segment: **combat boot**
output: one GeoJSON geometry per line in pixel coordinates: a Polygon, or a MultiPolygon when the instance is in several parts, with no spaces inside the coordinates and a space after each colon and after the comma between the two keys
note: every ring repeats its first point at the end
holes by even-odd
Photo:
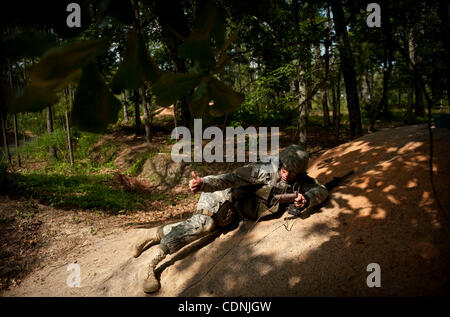
{"type": "Polygon", "coordinates": [[[154,271],[158,263],[162,261],[165,257],[168,252],[167,248],[160,244],[152,250],[153,254],[148,265],[148,269],[147,276],[144,281],[143,285],[143,289],[145,293],[152,293],[158,291],[160,288],[160,284],[155,275],[154,271]]]}
{"type": "Polygon", "coordinates": [[[152,229],[147,229],[141,230],[144,232],[140,232],[134,243],[132,247],[133,251],[133,255],[134,257],[138,257],[149,243],[154,242],[159,243],[161,239],[162,226],[159,227],[151,228],[152,229]]]}

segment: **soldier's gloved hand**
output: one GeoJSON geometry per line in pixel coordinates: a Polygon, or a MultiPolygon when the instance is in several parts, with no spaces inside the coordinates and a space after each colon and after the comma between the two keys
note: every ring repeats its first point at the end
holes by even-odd
{"type": "Polygon", "coordinates": [[[193,193],[195,193],[199,191],[202,186],[203,182],[201,178],[198,176],[196,174],[193,170],[191,175],[192,177],[192,179],[189,183],[189,187],[193,193]]]}
{"type": "Polygon", "coordinates": [[[298,193],[297,198],[295,198],[294,202],[294,206],[299,209],[305,207],[307,203],[307,200],[305,196],[304,196],[300,193],[298,193]]]}

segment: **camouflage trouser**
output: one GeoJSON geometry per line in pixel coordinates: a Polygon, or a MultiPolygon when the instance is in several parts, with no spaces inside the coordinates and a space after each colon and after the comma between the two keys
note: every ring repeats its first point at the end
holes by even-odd
{"type": "Polygon", "coordinates": [[[196,240],[215,229],[216,224],[212,217],[219,209],[224,202],[231,199],[231,189],[227,189],[222,191],[210,192],[203,192],[201,195],[197,205],[197,209],[194,215],[185,221],[167,225],[163,227],[161,232],[162,238],[160,243],[166,246],[170,253],[176,252],[177,251],[186,245],[196,240]]]}

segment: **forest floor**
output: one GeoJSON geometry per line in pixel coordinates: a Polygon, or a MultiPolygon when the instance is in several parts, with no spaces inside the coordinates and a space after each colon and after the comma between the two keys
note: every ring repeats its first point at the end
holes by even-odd
{"type": "MultiPolygon", "coordinates": [[[[244,227],[214,234],[170,256],[159,268],[162,286],[157,296],[370,296],[437,295],[449,292],[449,245],[445,219],[438,209],[429,184],[427,161],[428,155],[428,136],[425,124],[383,130],[334,147],[333,141],[324,142],[322,133],[310,131],[312,158],[308,174],[325,183],[353,169],[354,174],[335,190],[321,212],[289,223],[281,218],[261,222],[254,229],[250,223],[245,223],[244,227]],[[383,287],[378,290],[365,286],[366,266],[372,262],[380,263],[383,271],[383,287]],[[216,261],[212,254],[225,254],[221,262],[216,261]],[[287,251],[277,256],[279,248],[287,251]],[[214,267],[207,277],[203,273],[214,267]],[[286,270],[273,271],[283,266],[286,270]],[[291,227],[290,231],[279,229],[291,227]],[[245,231],[249,235],[243,240],[245,231]]],[[[143,182],[141,178],[125,176],[115,180],[118,186],[127,186],[132,189],[156,191],[169,199],[148,201],[140,211],[111,214],[103,212],[52,207],[37,200],[3,195],[0,204],[0,247],[1,296],[142,296],[139,283],[145,270],[148,251],[137,259],[131,257],[130,246],[136,233],[142,228],[187,219],[194,210],[199,195],[188,194],[187,181],[191,170],[200,170],[200,175],[222,172],[231,169],[224,164],[192,165],[182,172],[177,185],[156,187],[143,182]],[[69,288],[66,283],[69,263],[80,263],[82,283],[80,288],[69,288]]],[[[450,145],[450,135],[447,129],[434,129],[435,135],[435,185],[445,211],[449,211],[450,202],[448,197],[450,173],[446,150],[450,145]]],[[[152,146],[159,147],[170,146],[157,137],[152,146]]],[[[133,146],[140,149],[142,139],[132,138],[133,146]]],[[[125,159],[119,155],[116,160],[117,165],[125,159]]]]}

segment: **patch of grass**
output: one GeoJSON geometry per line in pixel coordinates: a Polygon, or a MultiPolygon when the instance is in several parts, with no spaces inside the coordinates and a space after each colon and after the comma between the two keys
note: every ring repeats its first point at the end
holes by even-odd
{"type": "Polygon", "coordinates": [[[134,210],[140,206],[149,197],[141,193],[131,192],[114,188],[110,181],[113,176],[107,175],[76,175],[72,176],[57,174],[50,175],[38,173],[31,173],[27,174],[8,174],[10,186],[8,186],[11,194],[21,194],[30,197],[36,198],[44,203],[50,204],[51,206],[65,208],[95,209],[117,213],[124,210],[134,210]]]}

